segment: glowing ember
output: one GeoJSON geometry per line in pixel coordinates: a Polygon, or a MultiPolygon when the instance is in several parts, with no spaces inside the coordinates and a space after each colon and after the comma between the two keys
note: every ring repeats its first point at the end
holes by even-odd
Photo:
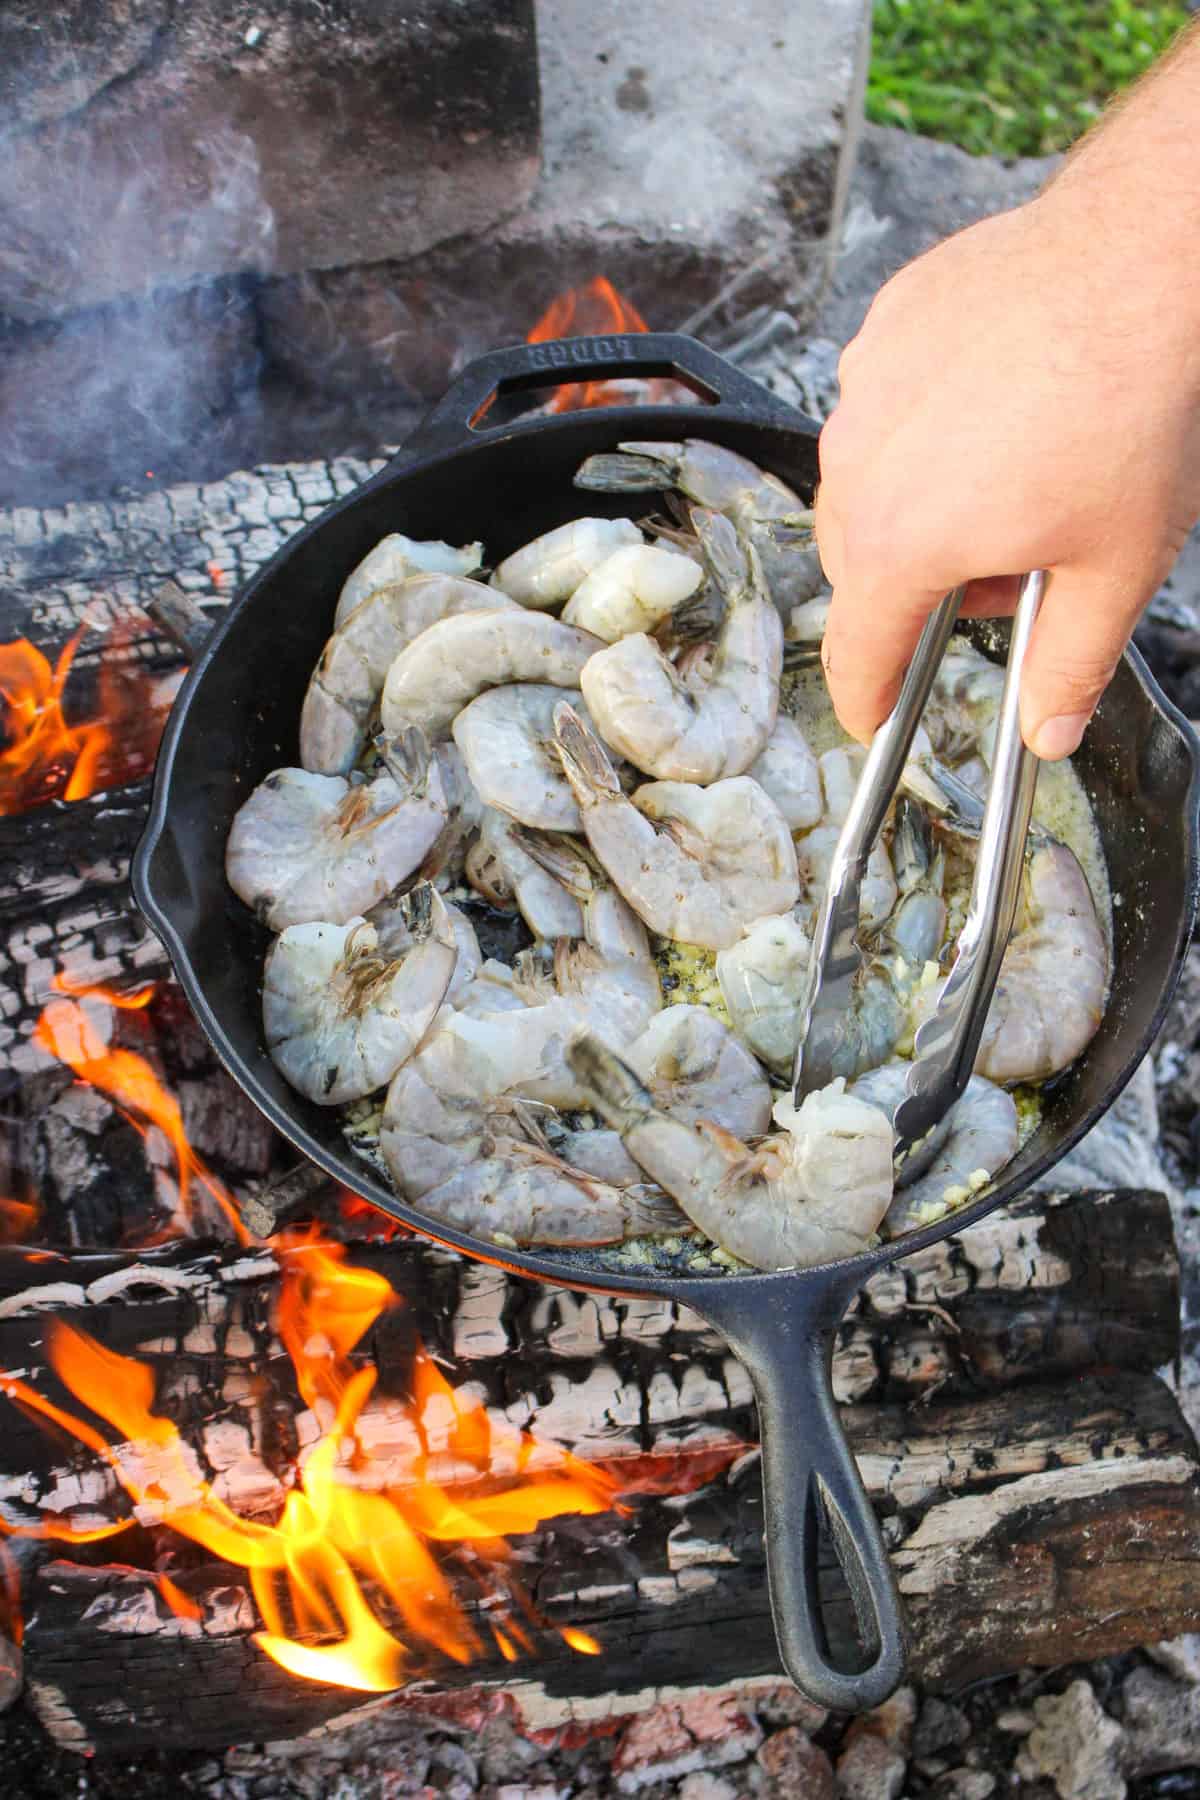
{"type": "Polygon", "coordinates": [[[378,1207],[346,1188],[342,1188],[338,1200],[340,1217],[349,1225],[360,1228],[371,1238],[387,1242],[409,1235],[408,1228],[378,1207]]]}
{"type": "Polygon", "coordinates": [[[71,998],[53,998],[45,1006],[32,1035],[34,1043],[73,1070],[79,1079],[109,1095],[143,1135],[150,1126],[159,1128],[170,1144],[176,1167],[177,1194],[164,1196],[175,1219],[173,1232],[195,1230],[202,1212],[207,1223],[217,1216],[242,1243],[249,1240],[232,1197],[200,1159],[187,1140],[178,1102],[162,1083],[147,1060],[136,1052],[111,1045],[114,1010],[143,1010],[154,996],[154,983],[127,994],[59,974],[51,985],[71,998]]]}
{"type": "Polygon", "coordinates": [[[42,1214],[41,1207],[31,1187],[25,1183],[20,1196],[0,1197],[0,1244],[15,1244],[28,1242],[35,1234],[41,1222],[42,1214]]]}
{"type": "MultiPolygon", "coordinates": [[[[527,343],[538,343],[569,336],[645,333],[649,328],[639,311],[603,276],[597,276],[582,287],[569,289],[555,297],[527,336],[527,343]]],[[[695,396],[667,378],[627,380],[596,380],[563,384],[556,389],[543,409],[550,413],[620,404],[664,404],[679,398],[694,402],[695,396]]]]}
{"type": "Polygon", "coordinates": [[[0,645],[0,814],[16,814],[58,798],[74,802],[104,788],[143,777],[152,767],[170,703],[167,691],[129,656],[134,626],[125,622],[113,632],[100,664],[94,716],[72,724],[66,715],[65,688],[81,642],[88,629],[86,622],[70,637],[53,666],[41,651],[24,639],[0,645]]]}
{"type": "MultiPolygon", "coordinates": [[[[45,1337],[49,1363],[73,1395],[120,1434],[117,1443],[52,1403],[17,1377],[0,1373],[0,1389],[16,1403],[71,1433],[105,1459],[134,1504],[134,1518],[108,1527],[115,1532],[134,1522],[168,1525],[215,1555],[247,1569],[264,1626],[255,1640],[277,1663],[302,1677],[370,1691],[389,1691],[417,1673],[430,1647],[461,1663],[481,1653],[483,1640],[430,1546],[452,1546],[486,1607],[496,1645],[507,1660],[534,1646],[527,1626],[546,1628],[514,1574],[507,1534],[528,1532],[556,1515],[603,1513],[614,1506],[616,1479],[563,1451],[492,1421],[478,1400],[452,1387],[422,1351],[415,1360],[411,1419],[424,1450],[410,1482],[373,1492],[363,1484],[369,1453],[358,1427],[377,1376],[374,1367],[355,1365],[351,1353],[396,1296],[381,1274],[347,1265],[343,1246],[295,1236],[274,1243],[283,1270],[277,1321],[302,1393],[322,1432],[300,1466],[275,1525],[242,1518],[214,1494],[173,1423],[154,1412],[154,1378],[148,1367],[108,1350],[62,1321],[51,1321],[45,1337]],[[456,1473],[453,1487],[432,1477],[429,1443],[446,1438],[456,1473]]],[[[156,1578],[167,1605],[193,1618],[195,1605],[177,1586],[156,1578]]],[[[6,1529],[14,1534],[72,1536],[75,1528],[60,1521],[6,1529]]],[[[577,1652],[596,1655],[601,1647],[586,1633],[568,1626],[560,1635],[577,1652]]]]}

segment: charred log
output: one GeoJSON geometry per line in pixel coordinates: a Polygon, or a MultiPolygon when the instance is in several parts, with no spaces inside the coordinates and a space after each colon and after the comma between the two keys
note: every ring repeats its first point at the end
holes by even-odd
{"type": "MultiPolygon", "coordinates": [[[[1121,1375],[1047,1387],[932,1410],[913,1434],[910,1415],[896,1409],[853,1409],[847,1421],[863,1472],[893,1540],[893,1561],[913,1629],[913,1676],[942,1691],[1022,1666],[1056,1664],[1195,1629],[1199,1622],[1200,1478],[1193,1441],[1165,1387],[1153,1377],[1121,1375]]],[[[549,1622],[584,1626],[604,1644],[602,1657],[578,1657],[546,1635],[535,1663],[414,1666],[414,1700],[495,1683],[514,1693],[530,1729],[561,1719],[589,1696],[606,1695],[619,1713],[621,1698],[653,1686],[701,1684],[774,1672],[779,1666],[766,1601],[757,1470],[749,1461],[701,1490],[682,1511],[644,1502],[632,1527],[615,1520],[563,1520],[517,1548],[518,1562],[549,1622]]],[[[132,1749],[153,1743],[199,1746],[295,1735],[368,1703],[353,1693],[296,1681],[266,1659],[253,1643],[253,1609],[243,1571],[209,1566],[172,1574],[203,1616],[184,1620],[169,1613],[150,1577],[130,1568],[51,1562],[40,1571],[24,1646],[31,1699],[44,1725],[59,1741],[80,1748],[132,1749]]],[[[830,1594],[825,1617],[833,1642],[846,1652],[850,1641],[846,1603],[830,1594]]]]}
{"type": "MultiPolygon", "coordinates": [[[[1038,1198],[874,1279],[844,1329],[835,1367],[853,1445],[885,1523],[914,1632],[917,1673],[932,1686],[1103,1651],[1192,1628],[1198,1617],[1193,1570],[1200,1553],[1200,1462],[1171,1396],[1151,1371],[1174,1354],[1178,1279],[1166,1202],[1158,1195],[1038,1198]],[[1061,1379],[1027,1381],[1037,1358],[1061,1379]]],[[[360,1422],[380,1486],[403,1487],[413,1468],[398,1415],[417,1337],[498,1415],[605,1464],[634,1496],[633,1518],[560,1519],[517,1546],[520,1571],[550,1623],[583,1625],[608,1646],[604,1658],[577,1657],[546,1634],[533,1668],[415,1666],[438,1692],[519,1675],[535,1714],[579,1696],[767,1673],[778,1668],[766,1600],[754,1410],[746,1374],[698,1318],[666,1302],[576,1295],[517,1281],[423,1245],[358,1245],[354,1257],[385,1273],[405,1303],[382,1318],[366,1348],[380,1370],[379,1389],[360,1422]]],[[[152,1741],[198,1744],[290,1734],[361,1705],[359,1697],[287,1677],[257,1651],[246,1577],[155,1526],[121,1548],[135,1563],[167,1568],[202,1611],[199,1623],[171,1615],[147,1572],[106,1566],[106,1546],[57,1552],[35,1581],[25,1648],[32,1696],[45,1723],[66,1742],[128,1747],[152,1741]]],[[[42,1320],[49,1308],[157,1368],[159,1409],[177,1422],[219,1495],[248,1516],[272,1517],[308,1428],[272,1329],[276,1263],[269,1251],[169,1246],[137,1258],[107,1255],[34,1263],[14,1249],[0,1255],[0,1359],[6,1367],[37,1368],[42,1320]]],[[[115,1511],[119,1498],[107,1473],[12,1413],[0,1455],[0,1504],[10,1518],[70,1504],[86,1469],[89,1503],[115,1511]]],[[[835,1640],[851,1630],[844,1592],[829,1570],[828,1623],[835,1640]]]]}

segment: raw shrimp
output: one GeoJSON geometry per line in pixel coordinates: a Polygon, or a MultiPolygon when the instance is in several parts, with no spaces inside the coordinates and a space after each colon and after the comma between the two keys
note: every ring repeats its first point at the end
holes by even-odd
{"type": "Polygon", "coordinates": [[[625,1045],[643,1030],[662,1004],[661,984],[644,925],[602,868],[574,841],[560,834],[550,837],[520,831],[517,838],[580,906],[583,924],[582,941],[556,940],[553,950],[553,991],[562,997],[574,997],[586,1012],[592,1028],[625,1045]]]}
{"type": "Polygon", "coordinates": [[[792,832],[816,826],[824,813],[819,765],[800,727],[786,714],[780,712],[764,750],[746,771],[766,792],[776,804],[792,832]]]}
{"type": "Polygon", "coordinates": [[[516,683],[490,689],[468,704],[453,722],[453,736],[481,799],[523,824],[543,829],[578,832],[582,829],[579,811],[559,760],[553,726],[554,707],[564,698],[564,689],[540,683],[516,683]]]}
{"type": "Polygon", "coordinates": [[[639,543],[618,549],[587,576],[574,593],[561,615],[565,621],[591,632],[609,645],[627,634],[652,631],[699,588],[705,574],[699,562],[673,549],[639,543]]]}
{"type": "Polygon", "coordinates": [[[831,592],[826,591],[793,607],[785,628],[785,646],[794,646],[799,653],[811,652],[817,658],[827,626],[831,601],[831,592]]]}
{"type": "MultiPolygon", "coordinates": [[[[824,804],[822,823],[796,839],[796,851],[802,889],[806,902],[815,909],[827,886],[832,859],[865,758],[865,750],[855,745],[827,750],[819,759],[824,804]]],[[[861,888],[860,918],[865,929],[877,927],[890,915],[899,895],[889,851],[881,836],[872,848],[861,888]]]]}
{"type": "Polygon", "coordinates": [[[716,973],[724,1002],[736,1032],[753,1053],[780,1075],[790,1077],[796,1057],[811,948],[810,937],[794,912],[758,920],[740,941],[717,954],[716,973]]]}
{"type": "Polygon", "coordinates": [[[306,1097],[325,1106],[360,1099],[388,1082],[421,1041],[443,1002],[456,966],[456,937],[442,901],[430,884],[421,884],[406,900],[409,948],[398,956],[381,953],[377,929],[362,917],[340,924],[322,921],[290,926],[279,936],[267,956],[263,982],[263,1024],[269,1053],[289,1083],[306,1097]]]}
{"type": "MultiPolygon", "coordinates": [[[[1018,1113],[1010,1093],[977,1075],[972,1075],[960,1100],[938,1127],[932,1147],[918,1146],[902,1166],[897,1178],[897,1192],[884,1221],[884,1235],[893,1236],[930,1222],[971,1197],[1008,1163],[1019,1145],[1018,1113]]],[[[894,1064],[865,1073],[849,1090],[854,1096],[880,1108],[890,1123],[905,1091],[907,1066],[894,1064]]]]}
{"type": "Polygon", "coordinates": [[[933,849],[929,827],[920,807],[910,797],[902,796],[896,803],[891,854],[900,898],[878,934],[879,948],[891,950],[904,959],[908,970],[897,972],[897,978],[915,982],[938,956],[945,933],[947,913],[943,896],[944,858],[933,849]]]}
{"type": "Polygon", "coordinates": [[[583,935],[583,915],[577,902],[526,848],[512,819],[491,807],[485,809],[479,837],[466,855],[465,874],[471,886],[492,905],[506,909],[515,903],[531,932],[539,939],[575,938],[583,935]]]}
{"type": "Polygon", "coordinates": [[[456,548],[437,540],[415,541],[397,532],[383,538],[353,570],[340,591],[334,621],[335,630],[340,628],[351,612],[377,588],[401,582],[421,571],[465,577],[480,569],[484,545],[479,542],[456,548]]]}
{"type": "Polygon", "coordinates": [[[785,616],[791,607],[806,600],[822,587],[823,575],[812,537],[813,513],[785,483],[734,452],[703,440],[621,443],[616,453],[594,455],[583,464],[575,478],[576,486],[590,490],[628,492],[674,486],[699,505],[724,514],[752,541],[762,559],[773,599],[785,616]]]}
{"type": "Polygon", "coordinates": [[[599,741],[567,704],[561,703],[554,718],[561,757],[580,807],[585,833],[593,852],[636,913],[658,934],[713,950],[728,948],[755,919],[787,910],[798,897],[799,884],[791,835],[779,810],[757,783],[744,776],[718,782],[707,789],[681,783],[647,783],[628,801],[599,741]]]}
{"type": "Polygon", "coordinates": [[[809,1096],[797,1110],[788,1095],[777,1098],[773,1117],[782,1128],[751,1149],[737,1137],[706,1121],[688,1125],[661,1109],[632,1069],[593,1036],[580,1037],[566,1054],[594,1109],[620,1132],[628,1150],[652,1178],[673,1195],[700,1230],[728,1252],[757,1268],[778,1269],[823,1263],[866,1249],[892,1198],[892,1131],[885,1114],[842,1091],[842,1082],[809,1096]]]}
{"type": "Polygon", "coordinates": [[[503,599],[483,584],[450,575],[426,574],[376,588],[349,614],[328,641],[309,684],[300,718],[300,761],[304,768],[327,774],[347,774],[359,758],[378,707],[388,669],[401,650],[439,619],[468,612],[495,611],[503,599]]]}
{"type": "Polygon", "coordinates": [[[625,1051],[625,1058],[661,1108],[675,1118],[693,1124],[703,1118],[741,1137],[756,1137],[768,1128],[771,1116],[772,1096],[769,1083],[755,1060],[718,1018],[702,1006],[679,1004],[662,1009],[625,1051]]]}
{"type": "Polygon", "coordinates": [[[511,1097],[561,1063],[564,1047],[581,1025],[577,1010],[569,1003],[556,999],[541,1006],[476,1013],[468,1008],[444,1009],[418,1052],[398,1068],[386,1097],[379,1149],[403,1192],[417,1200],[479,1156],[491,1120],[501,1119],[512,1110],[511,1097]]]}
{"type": "Polygon", "coordinates": [[[383,691],[381,713],[384,729],[392,734],[406,727],[419,726],[433,741],[445,735],[461,708],[487,688],[517,682],[536,682],[577,689],[584,664],[602,645],[599,639],[546,615],[499,604],[495,611],[446,618],[431,626],[402,651],[389,668],[383,691]]]}
{"type": "Polygon", "coordinates": [[[764,750],[776,721],[782,660],[782,631],[755,553],[721,514],[694,512],[702,546],[728,605],[709,667],[686,680],[649,636],[637,632],[598,652],[586,665],[579,680],[585,698],[604,741],[645,772],[661,779],[705,783],[742,774],[764,750]]]}
{"type": "MultiPolygon", "coordinates": [[[[466,999],[467,991],[480,975],[483,962],[475,930],[466,914],[454,904],[445,902],[444,910],[455,940],[457,958],[452,976],[444,996],[445,1005],[457,1006],[466,999]]],[[[407,955],[416,942],[413,931],[411,896],[389,896],[372,909],[367,918],[378,934],[377,952],[382,957],[390,959],[407,955]]]]}
{"type": "Polygon", "coordinates": [[[419,731],[384,746],[386,769],[369,782],[352,783],[345,778],[292,769],[277,770],[258,786],[234,817],[226,846],[226,875],[232,889],[275,931],[315,920],[343,924],[368,910],[418,868],[445,825],[448,812],[439,772],[419,731]]]}
{"type": "MultiPolygon", "coordinates": [[[[1037,1082],[1063,1071],[1081,1054],[1099,1027],[1103,1014],[1109,974],[1107,949],[1087,880],[1073,853],[1063,844],[1051,843],[1035,849],[1027,861],[1018,930],[1005,951],[975,1064],[975,1072],[997,1083],[1037,1082]]],[[[918,992],[914,1013],[918,1024],[935,1010],[944,982],[918,992]]]]}
{"type": "MultiPolygon", "coordinates": [[[[526,1248],[543,1246],[598,1247],[648,1235],[674,1235],[691,1227],[674,1202],[660,1192],[643,1187],[613,1185],[570,1165],[544,1148],[502,1134],[485,1140],[480,1158],[456,1170],[441,1183],[421,1196],[421,1210],[445,1225],[503,1246],[526,1248]]],[[[389,1159],[392,1174],[402,1185],[402,1176],[389,1159]]]]}
{"type": "Polygon", "coordinates": [[[894,844],[903,874],[904,895],[875,933],[864,923],[859,934],[864,953],[862,966],[853,977],[847,1005],[836,1020],[817,1027],[823,1033],[816,1049],[821,1062],[834,1075],[851,1079],[888,1061],[909,1030],[909,1005],[915,993],[938,954],[946,922],[946,909],[941,895],[942,859],[932,854],[924,819],[914,802],[904,798],[898,803],[894,844]]]}
{"type": "Polygon", "coordinates": [[[434,747],[432,755],[439,772],[448,809],[447,823],[421,865],[420,875],[437,882],[444,891],[462,878],[469,848],[478,835],[486,809],[467,772],[466,764],[455,744],[449,740],[434,747]]]}
{"type": "Polygon", "coordinates": [[[570,599],[585,579],[610,556],[625,547],[637,547],[643,543],[641,531],[630,519],[582,517],[549,531],[513,553],[500,564],[490,580],[492,585],[525,607],[536,609],[548,608],[570,599]]]}
{"type": "Polygon", "coordinates": [[[478,976],[456,1012],[446,1007],[416,1055],[398,1073],[387,1097],[381,1143],[385,1156],[405,1165],[406,1191],[414,1198],[478,1153],[488,1118],[519,1099],[539,1101],[553,1107],[579,1105],[584,1097],[564,1058],[565,1044],[583,1028],[601,1031],[623,1045],[640,1035],[661,1005],[660,983],[643,927],[603,875],[592,869],[578,847],[564,843],[550,847],[580,903],[584,942],[556,942],[547,967],[523,952],[509,982],[492,982],[500,1001],[480,1000],[478,976]],[[511,999],[527,1003],[514,1009],[511,999]]]}

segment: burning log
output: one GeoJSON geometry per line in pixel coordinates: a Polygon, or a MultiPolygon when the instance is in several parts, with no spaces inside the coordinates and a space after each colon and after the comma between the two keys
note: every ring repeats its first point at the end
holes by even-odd
{"type": "MultiPolygon", "coordinates": [[[[369,1293],[395,1292],[356,1348],[343,1315],[289,1337],[276,1303],[286,1243],[232,1243],[233,1229],[264,1239],[284,1218],[312,1212],[334,1239],[379,1232],[381,1219],[301,1169],[218,1067],[130,903],[125,869],[149,798],[144,782],[0,819],[0,943],[16,1004],[0,1026],[6,1131],[0,1141],[0,1368],[10,1372],[0,1459],[0,1519],[27,1532],[7,1539],[0,1632],[15,1645],[22,1627],[9,1576],[22,1573],[28,1688],[47,1727],[76,1747],[254,1740],[299,1731],[365,1704],[328,1657],[347,1624],[339,1556],[376,1621],[376,1686],[404,1680],[422,1704],[502,1680],[536,1729],[568,1701],[777,1669],[765,1592],[754,1409],[747,1375],[700,1319],[662,1301],[587,1297],[524,1283],[413,1241],[357,1243],[351,1255],[369,1293]],[[460,1665],[446,1645],[397,1652],[399,1607],[353,1559],[367,1532],[324,1528],[321,1457],[354,1443],[336,1481],[422,1529],[474,1505],[473,1528],[423,1539],[435,1569],[453,1572],[460,1665]],[[489,1507],[574,1456],[585,1506],[513,1512],[501,1528],[489,1507]],[[285,1531],[308,1520],[324,1561],[308,1599],[281,1572],[285,1531]],[[45,1365],[76,1330],[94,1337],[93,1383],[55,1388],[45,1365]],[[325,1339],[340,1370],[336,1392],[283,1350],[325,1339]],[[184,1229],[223,1232],[223,1241],[153,1240],[184,1229]],[[260,1643],[264,1622],[291,1662],[272,1662],[260,1643]],[[201,1535],[181,1530],[190,1495],[201,1535]],[[483,1518],[507,1537],[477,1541],[483,1518]],[[63,1409],[48,1436],[45,1400],[63,1409]]],[[[1197,1607],[1176,1577],[1200,1550],[1200,1464],[1185,1425],[1155,1372],[1176,1355],[1179,1277],[1166,1199],[1147,1192],[1035,1199],[877,1275],[841,1326],[834,1362],[835,1391],[886,1527],[915,1631],[917,1672],[936,1685],[1189,1630],[1197,1607]]],[[[54,661],[98,582],[114,604],[146,606],[172,569],[181,591],[210,605],[365,468],[349,464],[251,475],[114,509],[67,508],[60,519],[0,518],[0,619],[54,661]],[[3,611],[4,592],[30,595],[37,617],[3,611]]],[[[179,662],[156,638],[136,647],[157,677],[179,662]]],[[[846,1638],[845,1596],[828,1580],[831,1634],[846,1638]]],[[[187,605],[158,612],[178,633],[187,605]]]]}
{"type": "MultiPolygon", "coordinates": [[[[1147,1557],[1182,1570],[1200,1547],[1200,1475],[1189,1433],[1153,1368],[1173,1354],[1178,1276],[1163,1197],[1124,1193],[1033,1202],[876,1278],[844,1328],[835,1366],[840,1391],[893,1399],[850,1407],[846,1419],[869,1486],[885,1515],[916,1638],[918,1672],[934,1684],[1088,1654],[1191,1627],[1198,1610],[1183,1581],[1141,1579],[1147,1557]],[[1112,1302],[1135,1246],[1146,1298],[1115,1330],[1112,1302]],[[1088,1375],[1100,1344],[1113,1372],[1088,1375]]],[[[489,1416],[577,1452],[633,1497],[633,1517],[560,1518],[513,1544],[516,1563],[547,1620],[584,1628],[606,1648],[603,1658],[581,1658],[540,1638],[537,1664],[511,1671],[496,1650],[461,1668],[435,1658],[416,1670],[442,1691],[504,1678],[540,1720],[559,1697],[730,1677],[777,1669],[765,1594],[754,1414],[745,1374],[699,1319],[658,1301],[611,1301],[542,1289],[417,1244],[359,1246],[354,1261],[385,1277],[404,1303],[382,1317],[369,1346],[384,1397],[363,1409],[359,1436],[394,1492],[412,1479],[415,1439],[397,1424],[395,1393],[419,1341],[482,1398],[489,1416]]],[[[152,1742],[213,1743],[305,1730],[357,1704],[346,1691],[284,1677],[253,1646],[256,1618],[244,1569],[181,1556],[179,1539],[156,1525],[136,1559],[170,1571],[202,1618],[178,1618],[153,1583],[154,1568],[113,1567],[106,1545],[58,1552],[36,1577],[25,1651],[35,1706],[62,1741],[124,1747],[152,1742]],[[129,1671],[113,1709],[112,1659],[129,1671]]],[[[273,1255],[173,1244],[145,1256],[32,1263],[16,1249],[0,1253],[0,1357],[5,1367],[37,1368],[46,1308],[159,1370],[157,1410],[174,1417],[223,1499],[238,1513],[267,1518],[306,1439],[272,1328],[273,1255]]],[[[81,1493],[81,1464],[55,1459],[38,1424],[13,1416],[0,1469],[0,1507],[62,1515],[81,1493]]],[[[89,1506],[113,1511],[118,1484],[102,1472],[85,1491],[89,1506]]],[[[831,1586],[831,1629],[846,1636],[849,1618],[831,1586]]]]}

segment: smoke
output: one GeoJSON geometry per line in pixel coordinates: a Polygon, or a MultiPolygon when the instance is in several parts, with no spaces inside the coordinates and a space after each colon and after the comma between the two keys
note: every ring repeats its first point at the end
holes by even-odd
{"type": "Polygon", "coordinates": [[[254,299],[264,271],[270,270],[275,240],[275,213],[263,195],[258,150],[249,134],[222,123],[185,144],[173,136],[167,119],[141,116],[93,135],[91,161],[80,163],[77,113],[28,133],[9,132],[0,177],[0,504],[44,505],[68,497],[85,498],[197,471],[202,477],[225,471],[253,441],[262,361],[254,299]]]}

